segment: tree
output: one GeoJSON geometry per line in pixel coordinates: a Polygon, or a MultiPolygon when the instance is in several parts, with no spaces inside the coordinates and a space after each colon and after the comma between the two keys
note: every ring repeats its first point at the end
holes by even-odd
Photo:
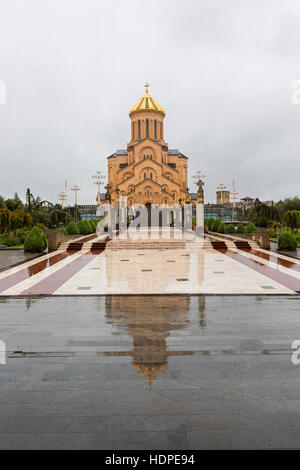
{"type": "Polygon", "coordinates": [[[0,210],[0,230],[2,233],[10,230],[11,226],[11,212],[9,209],[5,208],[4,208],[0,210]]]}
{"type": "Polygon", "coordinates": [[[277,202],[275,206],[278,210],[280,219],[282,219],[285,212],[289,211],[290,210],[295,210],[300,211],[300,198],[297,196],[293,196],[295,197],[283,199],[285,200],[284,201],[280,200],[281,201],[277,202]]]}
{"type": "Polygon", "coordinates": [[[294,210],[288,210],[283,216],[283,220],[286,225],[294,232],[295,229],[299,227],[300,223],[300,211],[294,210]]]}
{"type": "Polygon", "coordinates": [[[269,220],[278,220],[279,218],[279,212],[277,207],[275,206],[266,206],[268,205],[262,203],[259,199],[255,199],[254,205],[249,211],[249,220],[255,224],[261,227],[266,227],[268,223],[269,220]]]}

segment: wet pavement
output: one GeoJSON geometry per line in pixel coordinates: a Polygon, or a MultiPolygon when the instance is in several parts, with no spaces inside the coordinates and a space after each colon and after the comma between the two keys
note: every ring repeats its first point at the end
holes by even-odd
{"type": "Polygon", "coordinates": [[[30,253],[24,253],[24,250],[6,249],[5,250],[1,249],[0,250],[0,269],[15,264],[32,258],[37,255],[30,253]]]}
{"type": "Polygon", "coordinates": [[[300,423],[300,367],[291,363],[291,343],[300,338],[300,296],[147,296],[0,298],[0,339],[6,342],[8,363],[0,366],[0,449],[215,449],[298,448],[300,423]]]}

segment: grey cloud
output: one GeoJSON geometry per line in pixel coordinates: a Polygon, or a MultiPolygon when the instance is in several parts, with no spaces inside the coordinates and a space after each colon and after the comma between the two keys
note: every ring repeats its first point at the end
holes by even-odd
{"type": "Polygon", "coordinates": [[[97,192],[91,177],[98,168],[106,172],[106,157],[118,148],[124,148],[129,139],[130,129],[128,111],[143,93],[145,79],[152,84],[150,91],[167,112],[165,123],[167,140],[171,148],[177,148],[190,157],[190,189],[193,185],[191,175],[198,168],[207,174],[206,200],[215,200],[215,186],[221,182],[230,186],[234,178],[240,195],[258,196],[263,199],[277,199],[299,193],[300,106],[290,104],[291,83],[300,77],[299,63],[300,35],[299,26],[300,6],[298,1],[220,0],[216,1],[136,0],[107,2],[94,0],[12,1],[0,4],[0,79],[7,83],[7,105],[0,105],[0,193],[7,197],[17,190],[23,198],[27,186],[45,199],[56,200],[66,178],[70,184],[77,182],[81,188],[79,202],[93,203],[97,192]]]}

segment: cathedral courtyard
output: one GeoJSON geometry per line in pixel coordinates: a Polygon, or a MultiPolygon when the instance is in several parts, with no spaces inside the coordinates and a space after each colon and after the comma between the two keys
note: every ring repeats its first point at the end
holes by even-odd
{"type": "Polygon", "coordinates": [[[298,430],[300,426],[299,399],[299,367],[292,361],[293,341],[298,340],[300,288],[300,260],[261,249],[253,244],[248,249],[238,249],[231,240],[226,240],[226,247],[213,248],[218,238],[210,235],[192,237],[178,229],[146,228],[113,237],[100,249],[104,236],[84,242],[76,251],[63,244],[58,250],[0,270],[1,339],[5,345],[6,362],[1,364],[0,417],[0,449],[252,449],[299,448],[298,430]]]}
{"type": "Polygon", "coordinates": [[[250,296],[148,296],[61,296],[1,298],[1,336],[7,347],[7,365],[1,365],[0,416],[0,449],[233,449],[249,449],[298,448],[300,423],[299,402],[299,367],[291,362],[291,343],[300,336],[299,297],[295,295],[273,296],[260,295],[250,296]]]}

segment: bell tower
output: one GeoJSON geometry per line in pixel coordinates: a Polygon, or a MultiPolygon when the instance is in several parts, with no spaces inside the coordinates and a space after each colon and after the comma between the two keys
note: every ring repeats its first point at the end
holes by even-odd
{"type": "Polygon", "coordinates": [[[131,138],[129,146],[146,138],[150,138],[160,143],[165,143],[164,138],[164,123],[165,111],[155,100],[150,94],[148,90],[150,86],[147,81],[145,85],[146,90],[144,94],[130,111],[129,114],[131,121],[131,138]]]}

